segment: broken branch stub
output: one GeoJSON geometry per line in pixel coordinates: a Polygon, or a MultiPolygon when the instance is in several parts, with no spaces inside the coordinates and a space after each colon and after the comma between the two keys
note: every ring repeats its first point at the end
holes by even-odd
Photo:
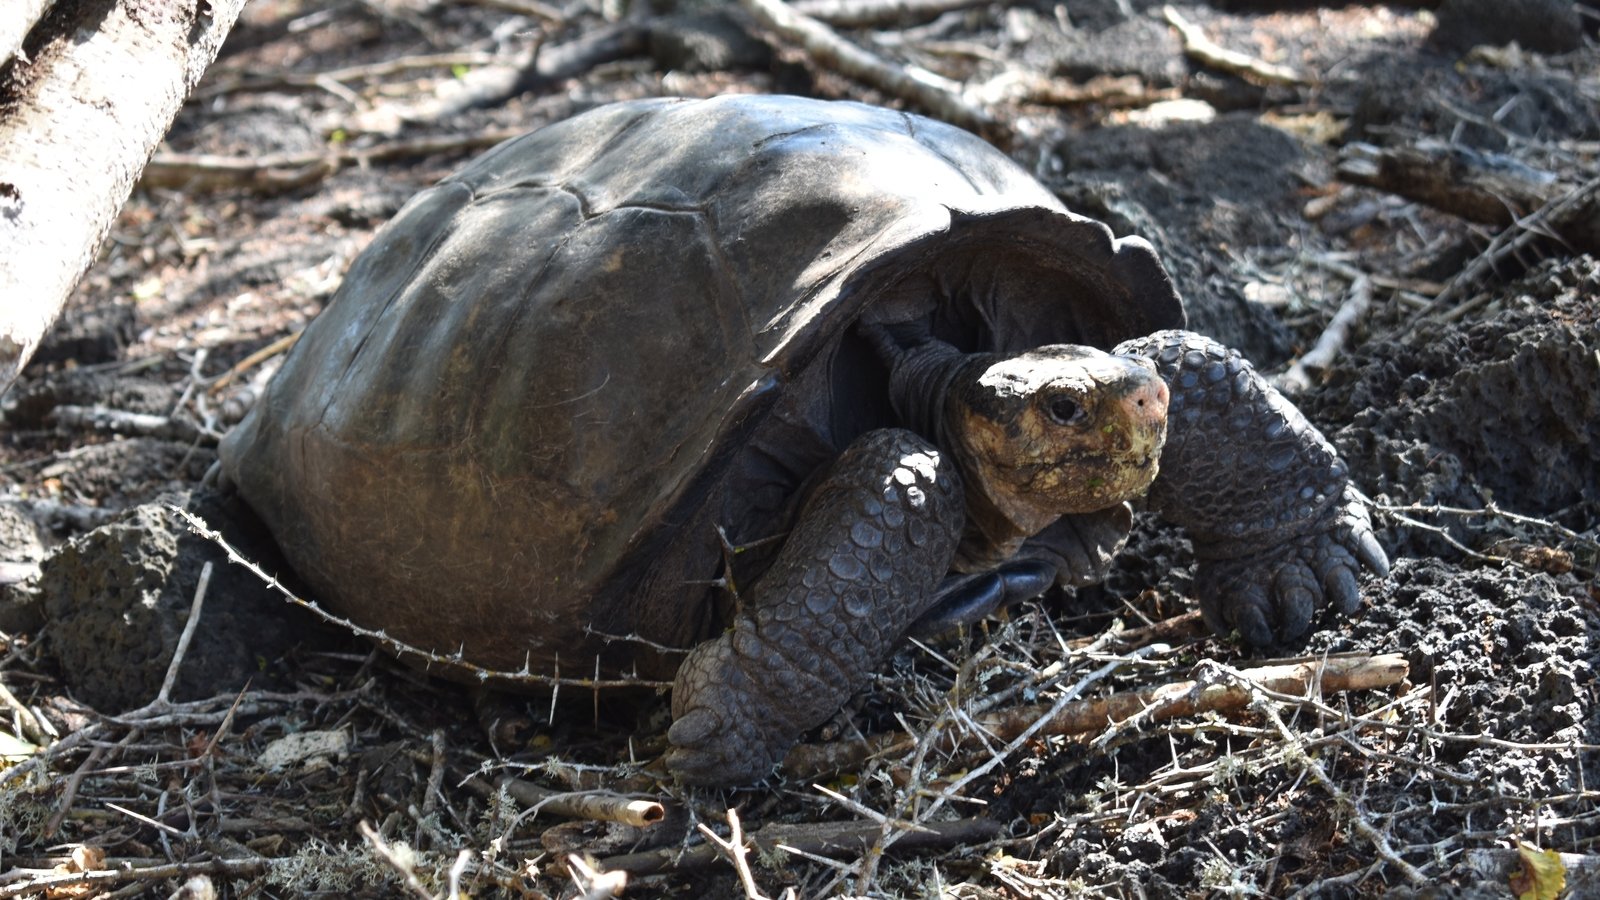
{"type": "Polygon", "coordinates": [[[201,3],[83,5],[82,19],[42,46],[32,61],[15,60],[27,76],[11,80],[15,93],[0,124],[0,246],[7,250],[0,272],[0,394],[10,387],[59,313],[74,285],[91,263],[141,171],[185,100],[217,53],[245,0],[211,0],[201,3]]]}

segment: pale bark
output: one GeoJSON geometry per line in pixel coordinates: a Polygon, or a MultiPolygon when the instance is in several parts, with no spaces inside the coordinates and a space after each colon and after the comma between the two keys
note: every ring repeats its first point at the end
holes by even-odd
{"type": "Polygon", "coordinates": [[[27,65],[20,92],[0,126],[0,294],[0,394],[9,388],[62,308],[72,288],[90,264],[142,170],[186,98],[214,58],[245,0],[119,0],[41,50],[27,65]]]}
{"type": "Polygon", "coordinates": [[[27,35],[51,7],[54,0],[7,0],[14,5],[12,10],[0,16],[0,67],[20,51],[27,35]]]}

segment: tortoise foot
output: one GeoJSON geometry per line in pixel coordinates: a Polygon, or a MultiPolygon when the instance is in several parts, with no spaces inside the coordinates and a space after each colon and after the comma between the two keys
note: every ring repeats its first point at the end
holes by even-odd
{"type": "Polygon", "coordinates": [[[952,463],[933,446],[907,430],[885,429],[864,434],[848,447],[806,503],[798,521],[770,569],[756,582],[732,629],[692,650],[679,669],[673,689],[673,716],[667,765],[683,782],[708,785],[744,785],[763,778],[805,731],[822,723],[866,684],[912,623],[937,598],[936,588],[955,552],[964,517],[961,485],[952,463]]]}

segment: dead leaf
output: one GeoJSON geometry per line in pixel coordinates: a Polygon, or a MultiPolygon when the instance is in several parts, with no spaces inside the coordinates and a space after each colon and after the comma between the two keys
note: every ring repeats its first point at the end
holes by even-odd
{"type": "Polygon", "coordinates": [[[1510,888],[1519,900],[1556,900],[1565,886],[1565,869],[1558,852],[1551,850],[1543,850],[1526,842],[1519,842],[1518,853],[1522,868],[1509,877],[1510,888]]]}

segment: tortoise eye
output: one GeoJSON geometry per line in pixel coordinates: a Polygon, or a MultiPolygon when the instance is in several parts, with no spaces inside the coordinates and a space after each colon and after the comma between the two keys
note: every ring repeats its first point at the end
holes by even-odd
{"type": "Polygon", "coordinates": [[[1073,397],[1062,395],[1058,395],[1047,400],[1046,410],[1050,417],[1057,423],[1063,425],[1073,425],[1080,424],[1087,415],[1085,411],[1073,397]]]}

